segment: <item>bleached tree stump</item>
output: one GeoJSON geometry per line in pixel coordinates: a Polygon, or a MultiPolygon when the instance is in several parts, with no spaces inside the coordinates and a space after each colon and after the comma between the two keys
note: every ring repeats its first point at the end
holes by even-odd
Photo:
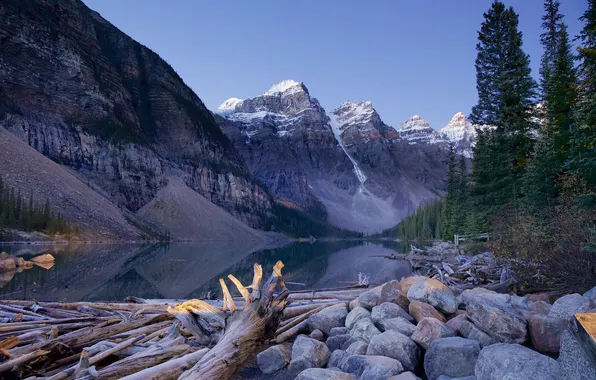
{"type": "Polygon", "coordinates": [[[229,291],[222,278],[220,282],[224,296],[224,304],[223,311],[199,300],[191,300],[169,308],[169,312],[179,319],[183,326],[195,336],[200,343],[207,345],[214,345],[193,367],[182,374],[179,379],[230,379],[252,355],[262,348],[265,342],[273,338],[278,327],[284,309],[288,301],[289,292],[285,286],[281,273],[284,264],[279,260],[273,268],[273,273],[261,289],[262,269],[260,265],[255,264],[253,281],[250,286],[245,287],[232,275],[227,276],[234,284],[244,299],[245,303],[242,309],[237,308],[229,291]],[[279,287],[280,291],[276,295],[275,290],[279,287]]]}

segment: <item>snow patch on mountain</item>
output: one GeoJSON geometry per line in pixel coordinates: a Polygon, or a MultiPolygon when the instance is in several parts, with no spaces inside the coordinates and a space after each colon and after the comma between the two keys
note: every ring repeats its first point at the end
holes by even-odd
{"type": "Polygon", "coordinates": [[[361,191],[363,190],[364,184],[367,178],[365,174],[361,170],[356,160],[349,154],[344,145],[342,140],[341,133],[341,128],[340,124],[336,118],[335,114],[332,113],[328,115],[330,120],[330,125],[336,139],[338,143],[343,150],[346,155],[350,160],[353,166],[355,174],[359,181],[361,185],[361,191]]]}
{"type": "Polygon", "coordinates": [[[289,80],[284,80],[280,82],[273,85],[269,90],[264,93],[265,96],[275,96],[281,93],[290,92],[290,93],[298,91],[302,91],[302,83],[291,79],[289,80]],[[287,91],[291,89],[293,91],[287,91]]]}
{"type": "Polygon", "coordinates": [[[228,99],[221,104],[217,109],[216,112],[219,114],[223,114],[233,112],[239,104],[240,105],[243,101],[243,99],[233,97],[229,99],[228,99]]]}
{"type": "Polygon", "coordinates": [[[403,123],[396,129],[400,137],[408,141],[413,144],[416,143],[437,144],[446,142],[445,136],[444,136],[439,132],[433,129],[427,121],[418,115],[414,115],[403,123]]]}

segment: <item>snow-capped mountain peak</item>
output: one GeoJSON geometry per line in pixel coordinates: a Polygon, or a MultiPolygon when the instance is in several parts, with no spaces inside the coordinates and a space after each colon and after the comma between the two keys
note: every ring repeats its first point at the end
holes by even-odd
{"type": "Polygon", "coordinates": [[[354,124],[359,124],[366,123],[371,120],[371,119],[376,112],[373,107],[371,101],[354,102],[348,101],[344,103],[332,112],[336,117],[338,122],[342,127],[354,124]]]}
{"type": "Polygon", "coordinates": [[[236,109],[237,106],[243,102],[243,99],[233,97],[229,99],[228,99],[221,104],[217,109],[216,112],[220,114],[222,114],[232,112],[236,109]]]}
{"type": "Polygon", "coordinates": [[[290,79],[288,80],[284,80],[280,82],[273,85],[269,90],[264,93],[265,96],[276,96],[283,93],[292,93],[300,91],[304,91],[304,87],[302,82],[295,81],[295,80],[290,79]]]}

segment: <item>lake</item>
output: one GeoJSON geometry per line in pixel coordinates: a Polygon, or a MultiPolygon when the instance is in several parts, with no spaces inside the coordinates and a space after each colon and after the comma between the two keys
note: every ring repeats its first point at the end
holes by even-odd
{"type": "Polygon", "coordinates": [[[409,274],[411,270],[409,261],[385,259],[381,256],[404,252],[404,247],[394,241],[334,241],[332,242],[294,243],[278,248],[269,248],[254,244],[230,242],[178,243],[155,245],[64,245],[50,246],[24,245],[0,246],[0,251],[20,255],[26,259],[42,253],[52,253],[56,260],[53,266],[47,269],[38,266],[18,272],[0,273],[0,299],[35,299],[41,301],[121,301],[128,296],[147,298],[179,298],[183,299],[204,297],[210,290],[220,296],[218,280],[232,273],[246,285],[252,281],[254,263],[262,264],[265,279],[269,276],[273,265],[280,259],[286,265],[282,271],[289,288],[293,290],[343,286],[357,283],[359,272],[369,276],[372,284],[398,279],[409,274]]]}

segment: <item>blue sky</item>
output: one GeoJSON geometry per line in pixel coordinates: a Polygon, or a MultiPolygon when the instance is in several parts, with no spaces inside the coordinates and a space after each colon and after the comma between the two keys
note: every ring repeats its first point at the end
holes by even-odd
{"type": "MultiPolygon", "coordinates": [[[[130,36],[154,50],[172,66],[184,80],[212,110],[229,97],[247,98],[262,94],[273,84],[285,79],[302,81],[327,110],[331,111],[345,101],[370,100],[386,123],[397,126],[415,113],[428,120],[434,128],[442,128],[458,110],[468,114],[477,99],[474,64],[478,29],[492,0],[303,0],[297,1],[277,0],[208,0],[83,0],[87,5],[130,36]]],[[[525,51],[530,54],[533,74],[537,79],[541,52],[539,40],[543,0],[505,0],[519,13],[525,51]]],[[[578,19],[587,7],[587,0],[562,0],[561,9],[573,37],[583,27],[578,19]]]]}

